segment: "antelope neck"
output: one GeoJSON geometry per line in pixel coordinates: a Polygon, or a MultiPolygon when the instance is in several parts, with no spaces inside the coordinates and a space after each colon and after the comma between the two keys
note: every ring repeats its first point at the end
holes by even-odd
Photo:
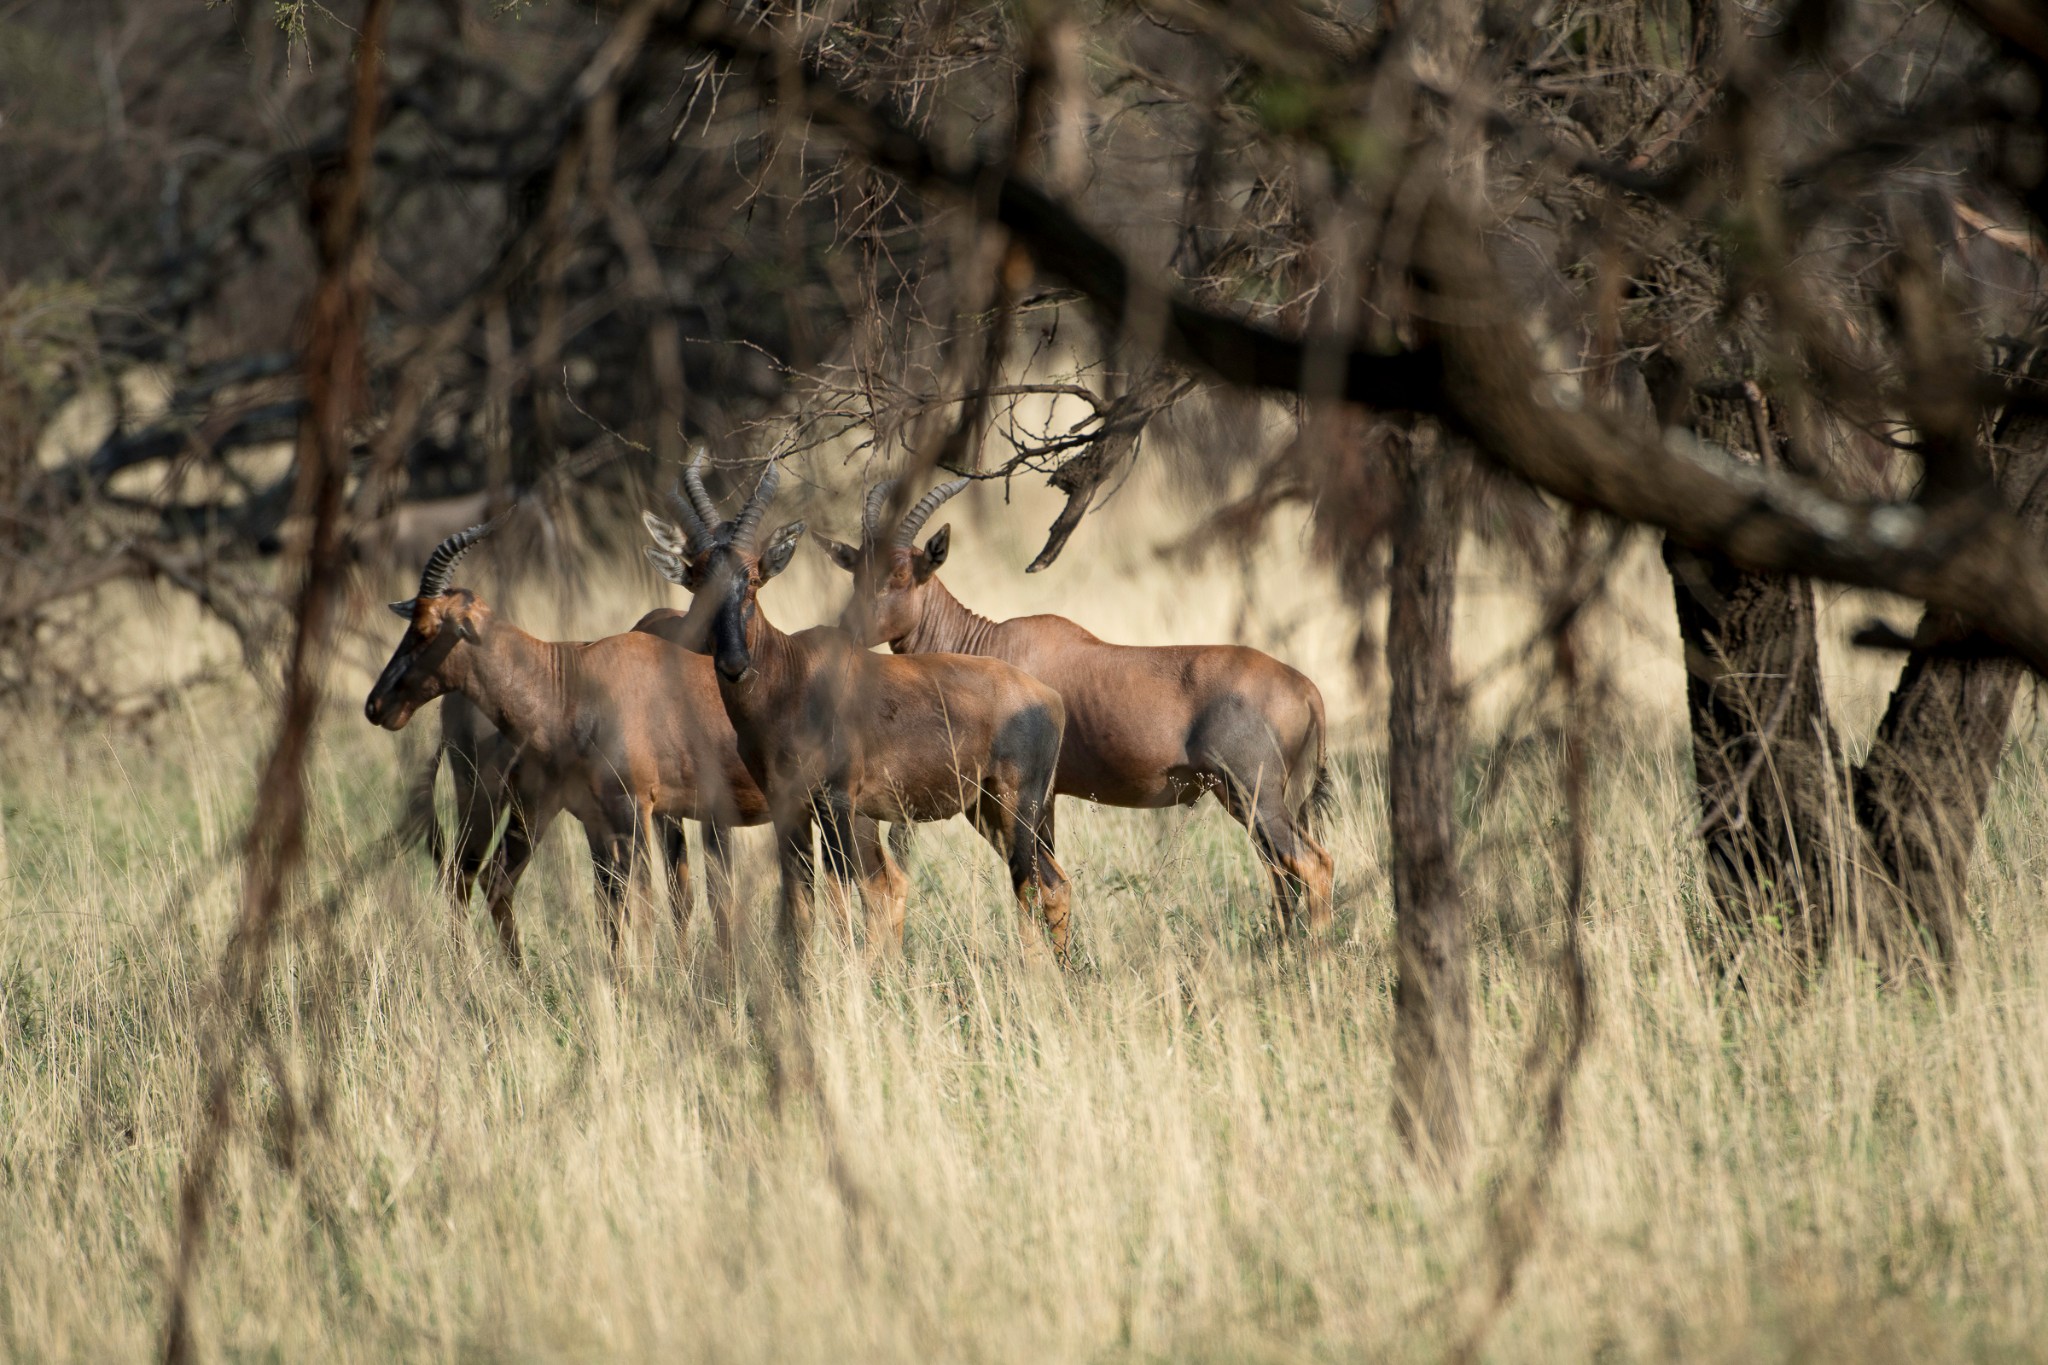
{"type": "Polygon", "coordinates": [[[924,607],[915,626],[898,639],[890,642],[891,651],[900,654],[950,653],[981,655],[993,653],[994,632],[1000,624],[978,614],[961,604],[938,579],[932,578],[923,589],[924,607]]]}
{"type": "Polygon", "coordinates": [[[465,693],[497,728],[522,743],[543,742],[566,715],[571,690],[568,684],[570,671],[569,646],[542,641],[513,626],[493,622],[482,639],[457,654],[463,661],[450,680],[457,689],[465,693]]]}

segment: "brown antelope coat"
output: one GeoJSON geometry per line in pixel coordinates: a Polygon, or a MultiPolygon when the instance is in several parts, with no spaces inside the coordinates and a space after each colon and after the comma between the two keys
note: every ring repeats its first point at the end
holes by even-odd
{"type": "MultiPolygon", "coordinates": [[[[502,924],[512,920],[511,900],[532,856],[566,803],[560,777],[542,763],[521,763],[521,744],[494,727],[467,695],[451,691],[440,700],[441,738],[408,791],[408,827],[424,843],[458,908],[467,905],[473,887],[481,878],[495,919],[502,924]],[[449,769],[453,794],[452,848],[444,841],[434,808],[434,786],[442,764],[449,769]]],[[[722,951],[730,951],[731,913],[727,825],[704,820],[700,829],[708,861],[707,888],[722,951]]],[[[664,816],[658,820],[678,925],[686,924],[692,909],[684,823],[664,816]]],[[[686,706],[724,714],[708,663],[685,680],[686,706]]],[[[667,607],[646,613],[632,630],[673,640],[684,614],[667,607]]]]}
{"type": "MultiPolygon", "coordinates": [[[[646,520],[661,550],[649,552],[664,573],[694,593],[686,629],[711,653],[742,760],[769,797],[783,862],[782,930],[793,967],[810,935],[812,821],[822,824],[827,864],[842,888],[855,880],[853,817],[926,822],[964,813],[1008,863],[1028,952],[1037,917],[1062,959],[1067,945],[1069,888],[1050,846],[1050,791],[1064,720],[1064,707],[1055,691],[1001,661],[962,657],[892,658],[869,653],[843,631],[824,626],[786,635],[771,624],[756,600],[761,585],[787,565],[803,531],[802,522],[782,527],[756,552],[755,531],[780,477],[772,462],[738,519],[720,523],[693,466],[684,478],[691,500],[673,499],[683,530],[650,515],[646,520]]],[[[892,875],[860,874],[871,953],[900,946],[904,886],[892,875]]]]}
{"type": "MultiPolygon", "coordinates": [[[[510,905],[512,888],[537,836],[560,809],[574,815],[586,829],[610,941],[617,949],[623,893],[656,821],[704,820],[714,860],[724,852],[723,826],[763,823],[768,805],[741,760],[707,661],[665,639],[640,631],[589,642],[545,642],[501,621],[470,591],[446,585],[453,561],[491,529],[486,525],[450,538],[431,558],[418,595],[408,604],[410,626],[365,703],[366,718],[390,730],[402,729],[418,707],[445,693],[461,693],[489,724],[516,747],[517,790],[529,807],[505,837],[513,846],[492,870],[486,889],[492,915],[509,953],[518,957],[518,936],[510,905]]],[[[670,893],[679,930],[686,929],[689,907],[681,839],[668,840],[670,893]]],[[[731,948],[731,927],[714,868],[714,898],[721,946],[731,948]]]]}
{"type": "Polygon", "coordinates": [[[1261,651],[1235,645],[1129,647],[1104,641],[1069,619],[1051,614],[992,621],[963,606],[935,575],[948,553],[951,528],[942,526],[919,551],[913,540],[936,508],[966,486],[964,478],[932,489],[885,538],[878,523],[890,486],[872,489],[865,505],[861,547],[818,537],[833,560],[856,577],[855,591],[840,624],[863,643],[885,643],[900,655],[969,654],[1000,658],[1052,686],[1064,700],[1067,720],[1055,792],[1126,808],[1188,804],[1210,791],[1249,829],[1272,878],[1280,927],[1291,932],[1296,902],[1304,900],[1309,928],[1323,929],[1331,915],[1332,860],[1308,828],[1313,809],[1326,795],[1324,707],[1320,692],[1310,679],[1261,651]]]}

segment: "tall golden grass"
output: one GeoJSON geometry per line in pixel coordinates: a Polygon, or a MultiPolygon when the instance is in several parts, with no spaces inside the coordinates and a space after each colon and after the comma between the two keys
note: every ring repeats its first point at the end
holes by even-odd
{"type": "MultiPolygon", "coordinates": [[[[299,1118],[289,1125],[271,1069],[250,1068],[196,1287],[199,1345],[218,1358],[865,1360],[1436,1359],[1478,1319],[1491,1273],[1493,1203],[1528,1163],[1537,1118],[1525,1058],[1549,1019],[1562,805],[1548,748],[1517,749],[1498,793],[1467,813],[1477,959],[1477,1174],[1455,1193],[1419,1181],[1389,1127],[1390,912],[1373,702],[1347,665],[1353,622],[1283,529],[1254,560],[1176,569],[1152,554],[1187,518],[1159,489],[1132,486],[1045,576],[1018,575],[1047,507],[959,509],[949,582],[993,613],[1056,609],[1128,641],[1245,637],[1317,676],[1337,717],[1339,933],[1317,951],[1279,952],[1264,931],[1264,881],[1245,837],[1212,804],[1167,814],[1064,808],[1061,853],[1076,882],[1077,967],[1065,974],[1023,964],[998,864],[958,822],[919,833],[905,961],[872,977],[822,935],[805,1055],[768,997],[711,978],[701,922],[682,960],[661,916],[642,914],[623,970],[608,969],[579,837],[558,828],[521,893],[529,969],[504,968],[482,923],[453,920],[420,857],[387,844],[402,770],[423,748],[365,726],[357,707],[394,629],[369,593],[334,688],[313,780],[318,815],[297,919],[261,1016],[299,1118]]],[[[1703,913],[1676,654],[1653,553],[1633,556],[1594,632],[1614,692],[1597,732],[1587,936],[1597,1012],[1542,1226],[1511,1301],[1484,1341],[1486,1359],[1901,1360],[2048,1356],[2048,926],[2041,911],[2045,750],[2027,719],[1999,782],[1972,886],[1977,924],[1951,984],[1889,986],[1847,961],[1804,976],[1763,955],[1738,987],[1721,982],[1692,945],[1703,913]]],[[[199,688],[145,726],[100,732],[17,716],[0,745],[0,1357],[130,1359],[155,1349],[180,1160],[195,1126],[198,1036],[216,1025],[209,987],[236,900],[235,850],[272,705],[261,684],[199,688]]],[[[500,594],[506,615],[567,636],[617,630],[663,596],[617,552],[618,571],[570,600],[530,577],[500,594]]],[[[137,677],[175,673],[223,647],[170,604],[108,604],[137,677]]],[[[1470,572],[1460,650],[1472,674],[1530,629],[1532,585],[1485,566],[1470,572]]],[[[839,584],[810,550],[764,600],[780,623],[800,626],[830,611],[839,584]]],[[[1882,664],[1833,652],[1830,679],[1846,724],[1867,728],[1887,681],[1882,664]]],[[[1526,684],[1510,673],[1474,698],[1474,767],[1526,684]]],[[[771,864],[760,832],[742,836],[755,938],[767,935],[771,864]]],[[[486,552],[469,580],[496,592],[486,552]]]]}

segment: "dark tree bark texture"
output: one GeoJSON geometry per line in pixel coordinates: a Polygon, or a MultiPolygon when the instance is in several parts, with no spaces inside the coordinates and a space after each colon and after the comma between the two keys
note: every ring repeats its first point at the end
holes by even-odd
{"type": "Polygon", "coordinates": [[[1432,429],[1391,433],[1386,446],[1402,508],[1390,535],[1387,659],[1389,679],[1388,791],[1398,974],[1395,1002],[1393,1117],[1398,1130],[1417,1157],[1455,1179],[1469,1144],[1470,1048],[1469,928],[1464,908],[1455,832],[1456,775],[1462,726],[1451,652],[1458,524],[1455,459],[1432,429]]]}
{"type": "MultiPolygon", "coordinates": [[[[1830,795],[1839,789],[1837,748],[1820,674],[1814,589],[1805,577],[1748,572],[1719,554],[1691,550],[1666,539],[1663,553],[1672,581],[1688,681],[1687,702],[1702,817],[1698,826],[1710,893],[1722,919],[1746,931],[1773,923],[1806,949],[1818,949],[1829,931],[1834,834],[1830,795]]],[[[1778,465],[1780,434],[1771,421],[1760,389],[1750,386],[1746,401],[1694,398],[1691,418],[1700,432],[1766,467],[1778,465]]]]}
{"type": "MultiPolygon", "coordinates": [[[[1886,922],[1901,915],[1941,960],[1952,956],[1964,909],[1968,868],[2025,670],[2010,657],[1985,657],[1968,652],[1966,625],[1951,612],[1928,610],[1916,631],[1916,645],[1892,694],[1868,756],[1852,776],[1854,812],[1889,896],[1879,905],[1886,922]]],[[[2038,537],[2048,528],[2048,420],[2030,412],[1999,424],[1993,454],[1998,492],[2024,527],[2038,537]]]]}
{"type": "MultiPolygon", "coordinates": [[[[1819,665],[1813,589],[1805,578],[1744,572],[1722,557],[1688,550],[1665,541],[1688,671],[1688,705],[1710,893],[1723,920],[1748,931],[1772,916],[1798,952],[1816,953],[1839,935],[1888,957],[1952,958],[1963,914],[1968,868],[2025,669],[2015,660],[1973,649],[1967,625],[1951,612],[1927,612],[1866,759],[1849,773],[1826,711],[1819,665]]],[[[2048,529],[2048,422],[2026,414],[2001,426],[1994,453],[1997,492],[2035,536],[2048,529]]]]}

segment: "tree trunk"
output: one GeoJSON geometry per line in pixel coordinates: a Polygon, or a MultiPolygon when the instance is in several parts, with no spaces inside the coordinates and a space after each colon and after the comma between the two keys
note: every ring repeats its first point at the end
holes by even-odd
{"type": "MultiPolygon", "coordinates": [[[[1886,929],[1901,918],[1940,960],[1951,958],[1963,914],[1968,867],[2025,670],[2011,658],[1967,657],[1951,650],[1964,634],[1953,614],[1928,612],[1915,635],[1921,645],[1911,653],[1867,757],[1853,776],[1855,814],[1869,839],[1875,863],[1887,880],[1886,929]]],[[[2017,510],[2022,525],[2037,536],[2048,528],[2048,419],[2029,414],[2002,424],[1996,434],[1995,477],[2001,501],[2017,510]]]]}
{"type": "MultiPolygon", "coordinates": [[[[1969,655],[1957,619],[1945,612],[1925,618],[1867,757],[1843,785],[1841,749],[1828,720],[1819,676],[1813,595],[1806,580],[1745,573],[1718,557],[1684,550],[1666,541],[1664,555],[1672,576],[1688,671],[1688,700],[1710,892],[1722,920],[1746,933],[1773,915],[1800,950],[1816,952],[1841,933],[1884,958],[1925,952],[1939,962],[1951,958],[1963,912],[1968,868],[2024,671],[2014,660],[1969,655]]],[[[2024,416],[1999,431],[1996,476],[2000,497],[2036,534],[2048,528],[2048,421],[2024,416]]]]}
{"type": "MultiPolygon", "coordinates": [[[[2023,669],[2011,659],[1961,659],[1924,647],[1914,651],[1891,698],[1871,751],[1853,777],[1855,816],[1870,841],[1874,864],[1885,881],[1865,905],[1873,937],[1893,951],[1904,946],[1897,931],[1917,929],[1935,958],[1949,960],[1963,914],[1968,865],[2006,736],[2023,669]]],[[[1944,612],[1935,624],[1956,636],[1953,620],[1944,612]]]]}
{"type": "Polygon", "coordinates": [[[1402,507],[1391,536],[1387,648],[1389,695],[1388,791],[1398,974],[1395,1000],[1393,1117],[1398,1131],[1418,1158],[1455,1181],[1468,1148],[1470,1079],[1469,930],[1463,906],[1454,825],[1456,772],[1462,728],[1450,654],[1458,528],[1455,459],[1432,430],[1393,433],[1387,449],[1402,507]]]}
{"type": "MultiPolygon", "coordinates": [[[[1779,931],[1796,950],[1818,952],[1833,925],[1837,838],[1846,821],[1837,792],[1838,744],[1828,717],[1819,666],[1816,611],[1811,583],[1803,578],[1749,573],[1718,555],[1693,552],[1666,540],[1663,553],[1672,581],[1688,679],[1688,708],[1709,890],[1721,920],[1744,938],[1760,929],[1779,931]]],[[[1778,437],[1757,389],[1746,403],[1695,398],[1692,417],[1708,437],[1759,462],[1776,463],[1778,437]]]]}
{"type": "Polygon", "coordinates": [[[1819,673],[1814,599],[1808,580],[1746,573],[1718,556],[1690,552],[1666,540],[1663,555],[1671,573],[1688,677],[1687,698],[1709,891],[1723,921],[1745,933],[1761,927],[1786,929],[1802,947],[1817,949],[1824,943],[1830,921],[1832,866],[1835,748],[1819,673]]]}

